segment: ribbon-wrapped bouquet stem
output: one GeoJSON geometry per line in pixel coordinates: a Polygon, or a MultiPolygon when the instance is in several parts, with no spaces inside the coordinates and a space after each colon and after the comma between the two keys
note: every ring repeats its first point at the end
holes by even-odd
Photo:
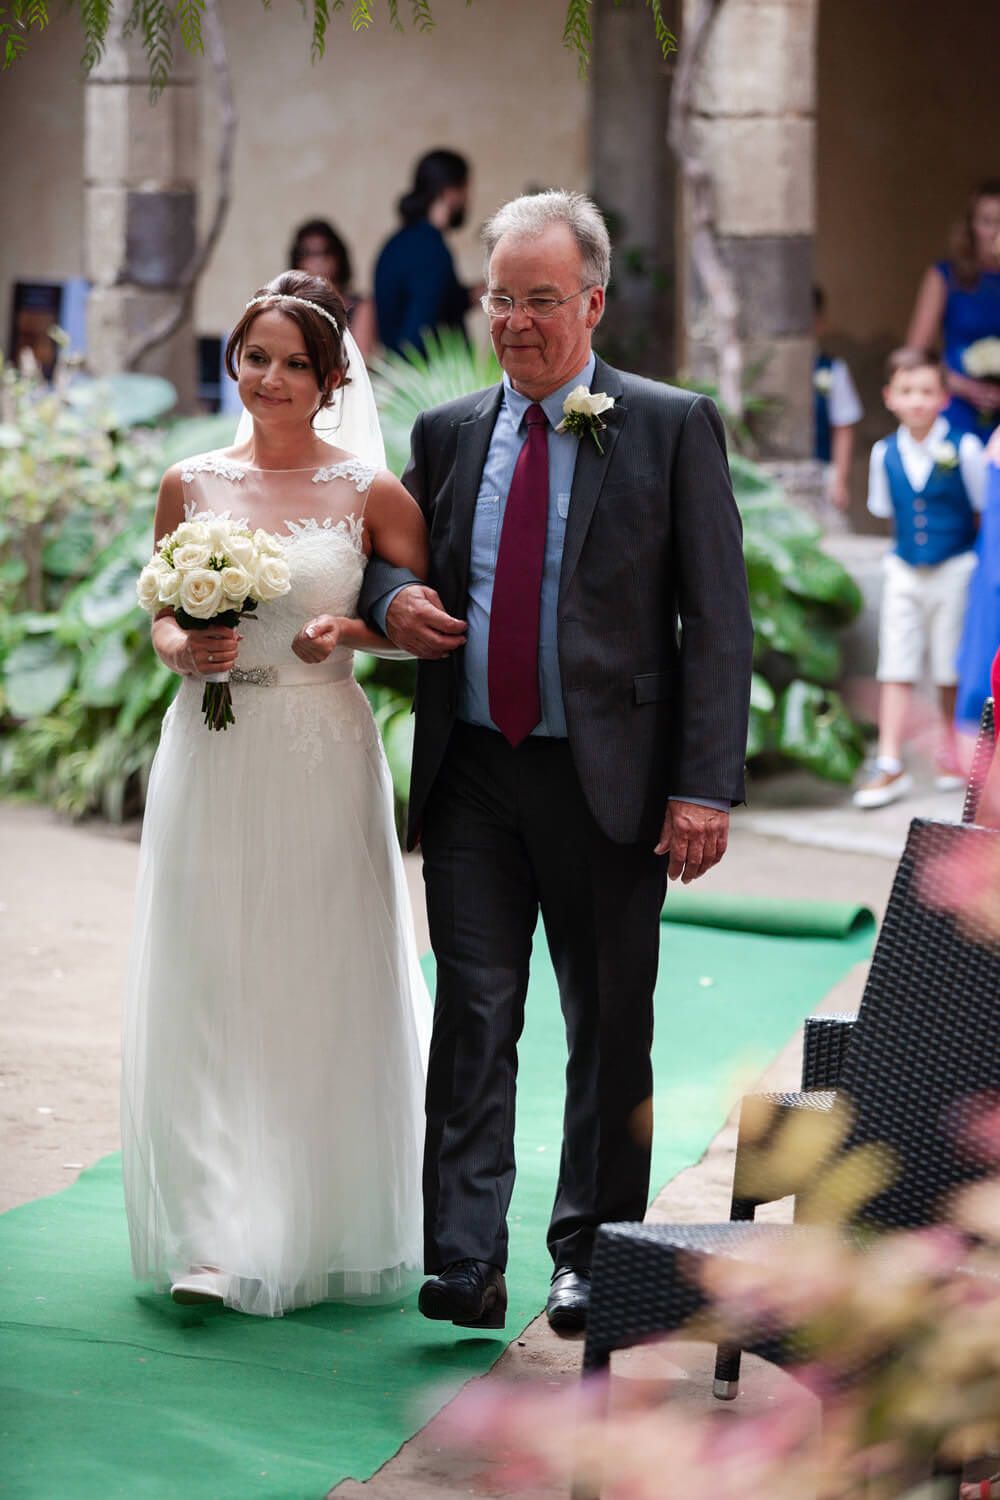
{"type": "MultiPolygon", "coordinates": [[[[187,520],[159,541],[156,552],[139,575],[137,593],[140,606],[152,615],[170,606],[178,623],[186,630],[202,630],[216,624],[234,628],[261,603],[275,599],[290,591],[290,575],[280,539],[260,529],[252,532],[246,522],[226,518],[194,519],[187,520]]],[[[206,675],[202,706],[207,727],[222,731],[235,722],[228,673],[206,675]]]]}

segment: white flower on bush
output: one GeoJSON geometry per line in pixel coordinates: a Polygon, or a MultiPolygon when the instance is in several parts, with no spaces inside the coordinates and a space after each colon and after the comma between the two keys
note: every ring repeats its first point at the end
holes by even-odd
{"type": "Polygon", "coordinates": [[[260,602],[266,602],[279,597],[288,591],[290,584],[289,567],[282,557],[274,556],[262,556],[258,562],[254,579],[254,593],[260,602]]]}
{"type": "Polygon", "coordinates": [[[931,456],[936,467],[943,470],[952,470],[958,465],[959,457],[955,444],[948,440],[942,440],[934,445],[931,451],[931,456]]]}
{"type": "Polygon", "coordinates": [[[223,568],[218,574],[226,600],[231,602],[235,606],[240,606],[251,592],[255,581],[247,568],[238,564],[233,564],[223,568]]]}
{"type": "Polygon", "coordinates": [[[962,354],[962,365],[966,374],[979,379],[1000,379],[1000,337],[990,336],[978,340],[969,345],[962,354]]]}
{"type": "Polygon", "coordinates": [[[181,608],[188,614],[197,619],[210,619],[225,606],[220,573],[208,568],[196,568],[182,575],[178,597],[181,608]]]}
{"type": "Polygon", "coordinates": [[[195,570],[201,570],[207,567],[213,555],[213,548],[207,540],[202,542],[190,542],[174,547],[172,554],[172,563],[173,567],[185,573],[195,570]]]}

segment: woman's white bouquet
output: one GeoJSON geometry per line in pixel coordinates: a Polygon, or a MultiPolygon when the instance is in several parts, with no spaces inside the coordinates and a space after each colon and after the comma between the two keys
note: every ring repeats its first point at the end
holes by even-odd
{"type": "MultiPolygon", "coordinates": [[[[234,629],[241,619],[255,610],[259,603],[272,601],[290,591],[290,575],[280,539],[260,529],[252,532],[246,522],[225,517],[200,519],[193,517],[162,538],[150,562],[142,569],[137,584],[138,603],[152,615],[169,606],[183,629],[205,629],[217,623],[234,629]]],[[[235,722],[228,672],[206,676],[202,706],[207,727],[222,731],[235,722]]]]}
{"type": "Polygon", "coordinates": [[[983,380],[1000,381],[1000,337],[988,336],[975,341],[966,348],[962,355],[962,364],[965,373],[972,377],[983,380]]]}

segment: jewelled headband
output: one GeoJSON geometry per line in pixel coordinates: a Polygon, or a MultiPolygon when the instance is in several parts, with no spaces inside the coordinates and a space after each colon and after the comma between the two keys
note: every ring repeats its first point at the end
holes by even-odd
{"type": "Polygon", "coordinates": [[[292,294],[282,293],[269,293],[250,300],[245,306],[245,312],[256,305],[275,300],[282,300],[295,302],[308,308],[326,319],[339,334],[341,331],[336,319],[329,311],[313,301],[292,294]]]}

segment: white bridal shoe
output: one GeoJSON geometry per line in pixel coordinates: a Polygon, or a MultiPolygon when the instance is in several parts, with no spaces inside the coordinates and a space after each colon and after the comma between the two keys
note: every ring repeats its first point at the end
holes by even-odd
{"type": "Polygon", "coordinates": [[[223,1304],[229,1281],[229,1277],[219,1272],[200,1268],[195,1268],[171,1284],[171,1297],[175,1302],[185,1305],[212,1304],[223,1304]]]}

